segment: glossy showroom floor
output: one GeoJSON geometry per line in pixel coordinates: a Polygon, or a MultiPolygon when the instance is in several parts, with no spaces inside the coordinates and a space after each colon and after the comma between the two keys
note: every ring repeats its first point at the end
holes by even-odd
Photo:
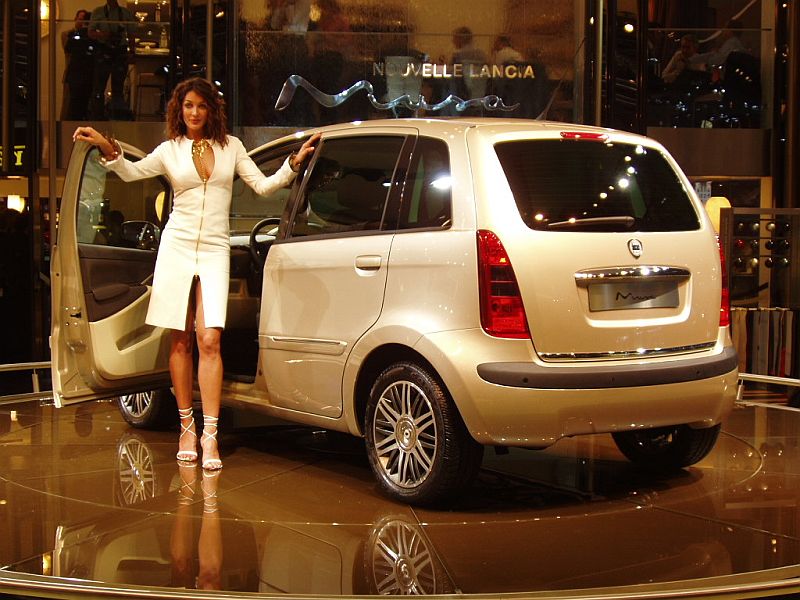
{"type": "Polygon", "coordinates": [[[665,589],[672,580],[689,587],[798,574],[792,567],[800,562],[800,412],[780,406],[739,406],[730,417],[715,450],[700,465],[668,476],[639,471],[621,457],[609,436],[601,435],[562,441],[545,452],[513,450],[505,456],[488,451],[475,488],[450,510],[422,510],[389,501],[376,492],[359,440],[297,428],[244,427],[230,421],[222,426],[224,469],[215,477],[204,477],[200,468],[180,468],[174,458],[178,433],[133,431],[121,420],[114,403],[106,401],[60,410],[34,402],[0,408],[0,563],[6,570],[100,582],[134,589],[138,586],[321,595],[541,592],[603,588],[665,589]]]}

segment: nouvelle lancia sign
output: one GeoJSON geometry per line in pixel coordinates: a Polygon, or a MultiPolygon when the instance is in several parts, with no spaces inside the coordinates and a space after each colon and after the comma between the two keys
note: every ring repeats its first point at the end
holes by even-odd
{"type": "Polygon", "coordinates": [[[373,76],[391,76],[408,77],[439,78],[448,79],[452,78],[513,79],[535,79],[535,72],[533,66],[529,64],[514,64],[500,65],[494,64],[460,63],[445,64],[433,63],[383,61],[381,62],[373,62],[372,72],[373,76]]]}

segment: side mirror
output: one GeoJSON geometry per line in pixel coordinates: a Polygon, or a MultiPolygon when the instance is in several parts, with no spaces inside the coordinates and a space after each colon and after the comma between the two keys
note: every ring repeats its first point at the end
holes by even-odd
{"type": "Polygon", "coordinates": [[[126,246],[139,249],[148,250],[157,250],[159,245],[161,230],[157,225],[148,221],[127,221],[122,224],[121,237],[126,246]]]}

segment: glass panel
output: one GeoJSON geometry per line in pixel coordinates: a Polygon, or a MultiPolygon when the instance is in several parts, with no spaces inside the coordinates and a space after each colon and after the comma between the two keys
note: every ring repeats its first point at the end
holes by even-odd
{"type": "Polygon", "coordinates": [[[699,229],[699,220],[688,195],[678,176],[661,154],[654,150],[627,144],[610,144],[588,141],[540,140],[499,143],[495,147],[523,220],[532,229],[554,231],[675,231],[699,229]]]}
{"type": "Polygon", "coordinates": [[[57,21],[57,28],[61,51],[56,54],[56,69],[63,84],[56,89],[57,114],[61,120],[75,121],[132,120],[163,121],[170,47],[169,4],[164,0],[149,2],[130,3],[129,8],[111,9],[105,4],[91,10],[79,9],[67,20],[57,21]]]}
{"type": "Polygon", "coordinates": [[[115,174],[107,170],[97,162],[98,150],[94,148],[87,156],[81,181],[77,214],[77,235],[79,243],[153,250],[157,249],[162,228],[168,217],[169,190],[164,181],[158,178],[150,178],[133,182],[124,182],[115,174]]]}
{"type": "MultiPolygon", "coordinates": [[[[432,3],[419,0],[407,1],[364,2],[355,0],[299,0],[266,6],[256,0],[243,0],[238,5],[241,29],[240,82],[246,90],[235,99],[240,105],[241,122],[236,125],[310,125],[411,114],[415,111],[403,107],[391,111],[375,109],[362,90],[336,108],[322,108],[303,90],[298,90],[288,109],[279,113],[272,108],[285,81],[292,74],[300,75],[326,94],[335,94],[364,79],[372,85],[376,101],[384,104],[406,94],[413,105],[423,96],[429,105],[440,102],[452,93],[465,100],[496,94],[508,105],[520,104],[513,112],[494,112],[481,107],[468,109],[467,114],[525,117],[538,117],[552,95],[556,95],[549,117],[570,120],[575,119],[573,92],[580,40],[576,40],[576,4],[552,0],[505,0],[489,3],[432,3]]],[[[437,114],[466,114],[451,107],[437,114]]]]}
{"type": "Polygon", "coordinates": [[[773,11],[762,11],[762,2],[747,3],[743,8],[738,2],[720,0],[712,3],[683,4],[661,9],[652,9],[648,41],[649,56],[647,74],[647,119],[650,126],[722,128],[759,128],[768,127],[771,98],[762,91],[771,90],[774,43],[773,11]]]}
{"type": "Polygon", "coordinates": [[[291,236],[326,234],[380,229],[386,200],[404,137],[382,137],[363,137],[330,140],[324,143],[305,187],[305,198],[295,218],[291,236]]]}
{"type": "Polygon", "coordinates": [[[412,159],[412,165],[405,189],[399,224],[400,229],[431,227],[445,228],[451,224],[451,184],[449,154],[447,144],[441,141],[428,138],[419,138],[412,159]]]}

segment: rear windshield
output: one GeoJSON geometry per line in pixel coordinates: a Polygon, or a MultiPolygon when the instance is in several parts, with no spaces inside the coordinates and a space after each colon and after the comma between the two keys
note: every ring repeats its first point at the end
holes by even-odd
{"type": "Polygon", "coordinates": [[[552,231],[676,231],[697,230],[700,225],[698,216],[678,176],[660,152],[637,145],[593,141],[560,140],[529,140],[497,143],[495,149],[504,170],[521,216],[531,229],[552,231]]]}

